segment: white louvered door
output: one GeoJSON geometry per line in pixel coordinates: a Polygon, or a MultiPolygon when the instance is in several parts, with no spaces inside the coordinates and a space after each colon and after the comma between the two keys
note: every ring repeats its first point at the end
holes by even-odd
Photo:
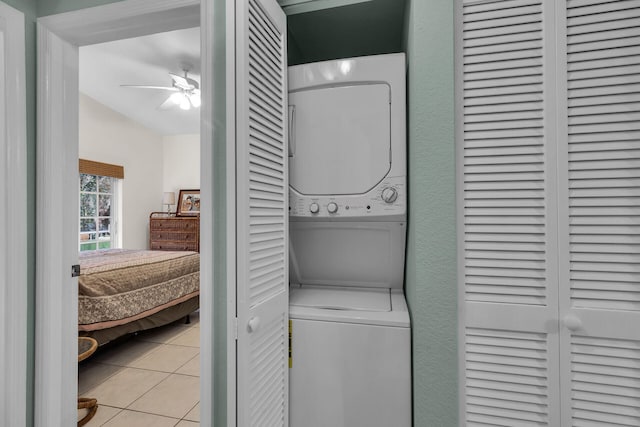
{"type": "Polygon", "coordinates": [[[463,317],[461,329],[461,368],[463,372],[461,425],[538,426],[640,426],[640,0],[464,0],[458,3],[458,143],[460,216],[461,306],[463,317]]]}
{"type": "Polygon", "coordinates": [[[287,427],[288,420],[288,200],[286,115],[287,111],[286,56],[286,17],[275,0],[236,0],[236,99],[237,273],[237,307],[238,327],[237,360],[237,426],[287,427]]]}
{"type": "Polygon", "coordinates": [[[458,59],[458,137],[459,193],[461,197],[459,258],[462,265],[460,296],[465,319],[461,331],[461,375],[464,379],[462,391],[461,425],[524,426],[557,426],[559,422],[557,323],[548,321],[557,317],[557,256],[554,238],[557,224],[555,188],[550,183],[555,177],[554,82],[549,76],[554,64],[554,48],[549,42],[554,30],[548,18],[554,0],[503,0],[499,1],[465,1],[459,4],[458,59]]]}
{"type": "Polygon", "coordinates": [[[559,27],[567,32],[558,42],[561,58],[566,58],[566,70],[560,70],[559,77],[563,83],[564,115],[560,128],[561,141],[559,170],[560,206],[560,269],[561,371],[563,406],[563,426],[640,426],[640,0],[605,1],[601,0],[567,0],[558,9],[559,27]]]}

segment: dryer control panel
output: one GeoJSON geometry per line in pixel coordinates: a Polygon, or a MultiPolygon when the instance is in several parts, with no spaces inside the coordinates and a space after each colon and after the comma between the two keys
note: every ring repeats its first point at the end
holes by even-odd
{"type": "Polygon", "coordinates": [[[406,178],[402,177],[388,177],[382,180],[374,189],[363,195],[343,195],[337,196],[325,195],[316,195],[310,196],[301,194],[290,188],[289,195],[289,213],[291,218],[309,219],[316,218],[329,219],[333,218],[337,219],[356,218],[366,220],[367,216],[371,218],[406,215],[406,178]]]}

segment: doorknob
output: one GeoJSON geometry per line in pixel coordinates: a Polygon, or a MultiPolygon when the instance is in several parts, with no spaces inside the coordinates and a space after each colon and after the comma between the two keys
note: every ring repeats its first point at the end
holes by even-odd
{"type": "Polygon", "coordinates": [[[563,320],[564,324],[570,331],[574,331],[578,330],[582,328],[582,322],[579,317],[578,317],[574,314],[567,314],[564,318],[563,320]]]}
{"type": "Polygon", "coordinates": [[[259,317],[251,317],[248,322],[247,325],[247,331],[250,333],[256,332],[259,329],[260,321],[259,317]]]}

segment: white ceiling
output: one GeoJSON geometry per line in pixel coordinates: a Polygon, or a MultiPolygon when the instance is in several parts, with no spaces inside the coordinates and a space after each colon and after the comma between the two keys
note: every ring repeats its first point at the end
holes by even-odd
{"type": "Polygon", "coordinates": [[[200,35],[199,28],[193,28],[81,47],[80,51],[80,91],[106,106],[163,135],[199,134],[200,108],[193,108],[187,112],[177,107],[161,111],[158,107],[172,92],[154,89],[124,88],[119,85],[137,85],[170,86],[172,81],[168,73],[183,75],[182,64],[192,65],[188,76],[200,82],[200,35]]]}

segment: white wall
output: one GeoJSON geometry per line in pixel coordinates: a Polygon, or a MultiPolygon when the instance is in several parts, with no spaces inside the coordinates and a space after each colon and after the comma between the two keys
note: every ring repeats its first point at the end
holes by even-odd
{"type": "MultiPolygon", "coordinates": [[[[176,195],[177,201],[180,189],[200,189],[200,136],[197,134],[186,135],[166,136],[163,139],[163,191],[168,192],[173,191],[176,195]]],[[[171,209],[176,210],[175,205],[171,209]]]]}
{"type": "Polygon", "coordinates": [[[148,249],[148,221],[150,212],[162,210],[163,174],[163,137],[99,103],[86,95],[80,94],[79,114],[79,152],[80,158],[107,163],[123,165],[125,178],[123,182],[122,207],[123,216],[121,227],[124,248],[135,249],[148,249]]]}

